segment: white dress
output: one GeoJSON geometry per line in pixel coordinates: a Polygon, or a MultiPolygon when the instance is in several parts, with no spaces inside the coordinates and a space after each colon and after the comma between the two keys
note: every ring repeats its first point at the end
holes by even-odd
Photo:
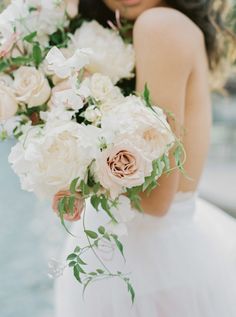
{"type": "MultiPolygon", "coordinates": [[[[75,279],[71,269],[66,269],[62,277],[56,280],[55,291],[56,310],[55,317],[195,317],[236,317],[236,221],[225,213],[198,198],[196,194],[188,193],[182,194],[178,192],[167,214],[161,218],[138,213],[128,225],[128,235],[122,238],[126,257],[126,265],[118,253],[107,254],[101,249],[100,254],[107,265],[113,269],[131,273],[130,276],[136,295],[133,306],[124,283],[117,279],[103,280],[90,285],[86,291],[84,300],[82,296],[82,287],[75,279]]],[[[103,213],[98,213],[89,205],[86,210],[86,221],[87,227],[96,229],[98,225],[104,224],[107,220],[103,213]]],[[[83,235],[82,222],[76,222],[72,228],[72,232],[77,235],[80,241],[84,239],[83,235]]],[[[73,251],[76,244],[76,239],[69,237],[64,252],[64,257],[73,251]]],[[[88,259],[93,266],[98,267],[96,260],[92,256],[88,259]]]]}

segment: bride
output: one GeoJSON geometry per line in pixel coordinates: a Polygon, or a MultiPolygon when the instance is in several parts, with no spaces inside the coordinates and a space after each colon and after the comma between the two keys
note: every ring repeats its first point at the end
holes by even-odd
{"type": "MultiPolygon", "coordinates": [[[[95,19],[104,24],[108,20],[114,19],[114,13],[117,8],[125,19],[134,21],[133,38],[136,55],[136,91],[142,91],[146,82],[150,90],[154,104],[161,105],[174,114],[175,119],[169,119],[175,133],[182,137],[187,154],[185,169],[190,177],[186,178],[177,171],[168,176],[162,176],[158,186],[149,196],[141,195],[144,214],[137,213],[130,223],[127,236],[122,237],[127,260],[124,265],[114,251],[100,250],[101,256],[108,265],[131,273],[131,278],[136,294],[135,302],[132,306],[125,286],[115,279],[105,280],[92,284],[87,290],[83,300],[81,286],[74,278],[70,269],[66,269],[56,283],[55,292],[57,317],[175,317],[236,317],[236,263],[228,245],[236,244],[236,222],[222,212],[202,201],[197,197],[198,185],[206,158],[208,149],[211,124],[211,104],[208,79],[209,67],[212,75],[219,70],[232,40],[220,20],[226,8],[226,1],[144,0],[83,0],[79,9],[85,17],[95,19]],[[224,237],[219,239],[222,231],[232,236],[232,241],[224,237]],[[204,222],[205,216],[209,223],[204,222]]],[[[78,239],[84,240],[82,225],[79,221],[74,223],[71,230],[78,238],[68,238],[63,257],[72,251],[78,239]]],[[[87,203],[86,211],[87,223],[91,229],[106,221],[102,214],[94,212],[93,208],[87,203]]],[[[70,4],[72,9],[76,2],[72,0],[70,4]]],[[[67,220],[75,220],[70,215],[67,220]]],[[[90,263],[96,260],[91,256],[90,263]]]]}

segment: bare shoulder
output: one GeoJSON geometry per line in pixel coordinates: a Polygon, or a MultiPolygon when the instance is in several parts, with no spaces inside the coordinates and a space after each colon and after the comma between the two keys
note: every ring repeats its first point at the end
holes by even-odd
{"type": "Polygon", "coordinates": [[[158,7],[147,10],[140,15],[136,21],[134,27],[134,41],[137,45],[141,41],[145,41],[147,45],[148,41],[152,42],[152,46],[156,44],[165,44],[167,48],[170,47],[174,50],[176,49],[179,52],[185,51],[186,53],[204,49],[204,37],[202,32],[199,27],[186,16],[182,13],[177,10],[170,8],[162,7],[158,7]]]}

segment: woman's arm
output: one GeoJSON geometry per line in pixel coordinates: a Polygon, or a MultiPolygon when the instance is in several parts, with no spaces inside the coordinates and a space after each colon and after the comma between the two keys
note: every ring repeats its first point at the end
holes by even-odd
{"type": "MultiPolygon", "coordinates": [[[[195,57],[198,53],[200,41],[202,41],[202,34],[190,20],[178,11],[167,8],[155,8],[144,12],[137,20],[134,27],[134,45],[136,53],[137,73],[137,91],[142,92],[146,82],[151,93],[153,103],[160,106],[174,114],[176,125],[172,119],[170,123],[177,136],[180,136],[180,129],[184,124],[185,103],[187,83],[192,71],[194,65],[195,57]]],[[[163,215],[167,212],[170,205],[178,188],[179,180],[179,172],[176,170],[168,176],[164,175],[158,181],[159,185],[148,197],[144,192],[141,196],[142,199],[141,204],[146,213],[153,215],[159,216],[163,215]]],[[[173,167],[173,158],[171,163],[173,167]]]]}

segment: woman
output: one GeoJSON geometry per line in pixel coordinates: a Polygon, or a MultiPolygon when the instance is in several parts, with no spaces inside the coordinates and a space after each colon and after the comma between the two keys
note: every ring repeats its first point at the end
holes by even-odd
{"type": "MultiPolygon", "coordinates": [[[[146,214],[138,214],[130,224],[128,236],[123,239],[127,262],[124,266],[114,254],[112,260],[104,258],[112,267],[131,272],[131,277],[136,293],[135,303],[132,307],[124,285],[115,280],[101,281],[90,286],[83,301],[80,287],[68,269],[57,282],[56,289],[56,317],[89,317],[95,315],[101,317],[138,317],[236,317],[236,264],[226,251],[227,242],[220,246],[213,220],[206,231],[197,218],[197,213],[212,213],[218,217],[218,225],[222,220],[224,230],[236,229],[236,224],[212,207],[203,203],[200,207],[196,196],[198,185],[208,150],[211,121],[211,105],[208,81],[208,71],[216,72],[222,64],[221,56],[226,56],[228,52],[220,40],[224,38],[230,48],[230,36],[220,22],[225,8],[225,1],[143,0],[118,0],[88,1],[80,2],[80,11],[89,18],[94,18],[103,23],[114,17],[114,11],[118,9],[124,18],[134,21],[133,38],[136,55],[136,91],[142,91],[146,82],[150,90],[154,104],[162,105],[175,115],[175,120],[170,120],[174,130],[183,140],[187,155],[185,169],[190,177],[186,178],[177,171],[168,176],[163,176],[158,186],[150,196],[142,195],[142,206],[146,214]]],[[[90,205],[86,210],[88,227],[96,227],[104,221],[100,215],[96,216],[90,205]]],[[[83,239],[81,222],[77,222],[71,230],[83,239]]],[[[76,240],[69,239],[65,254],[73,250],[76,240]]],[[[233,238],[236,244],[236,233],[233,238]]]]}

